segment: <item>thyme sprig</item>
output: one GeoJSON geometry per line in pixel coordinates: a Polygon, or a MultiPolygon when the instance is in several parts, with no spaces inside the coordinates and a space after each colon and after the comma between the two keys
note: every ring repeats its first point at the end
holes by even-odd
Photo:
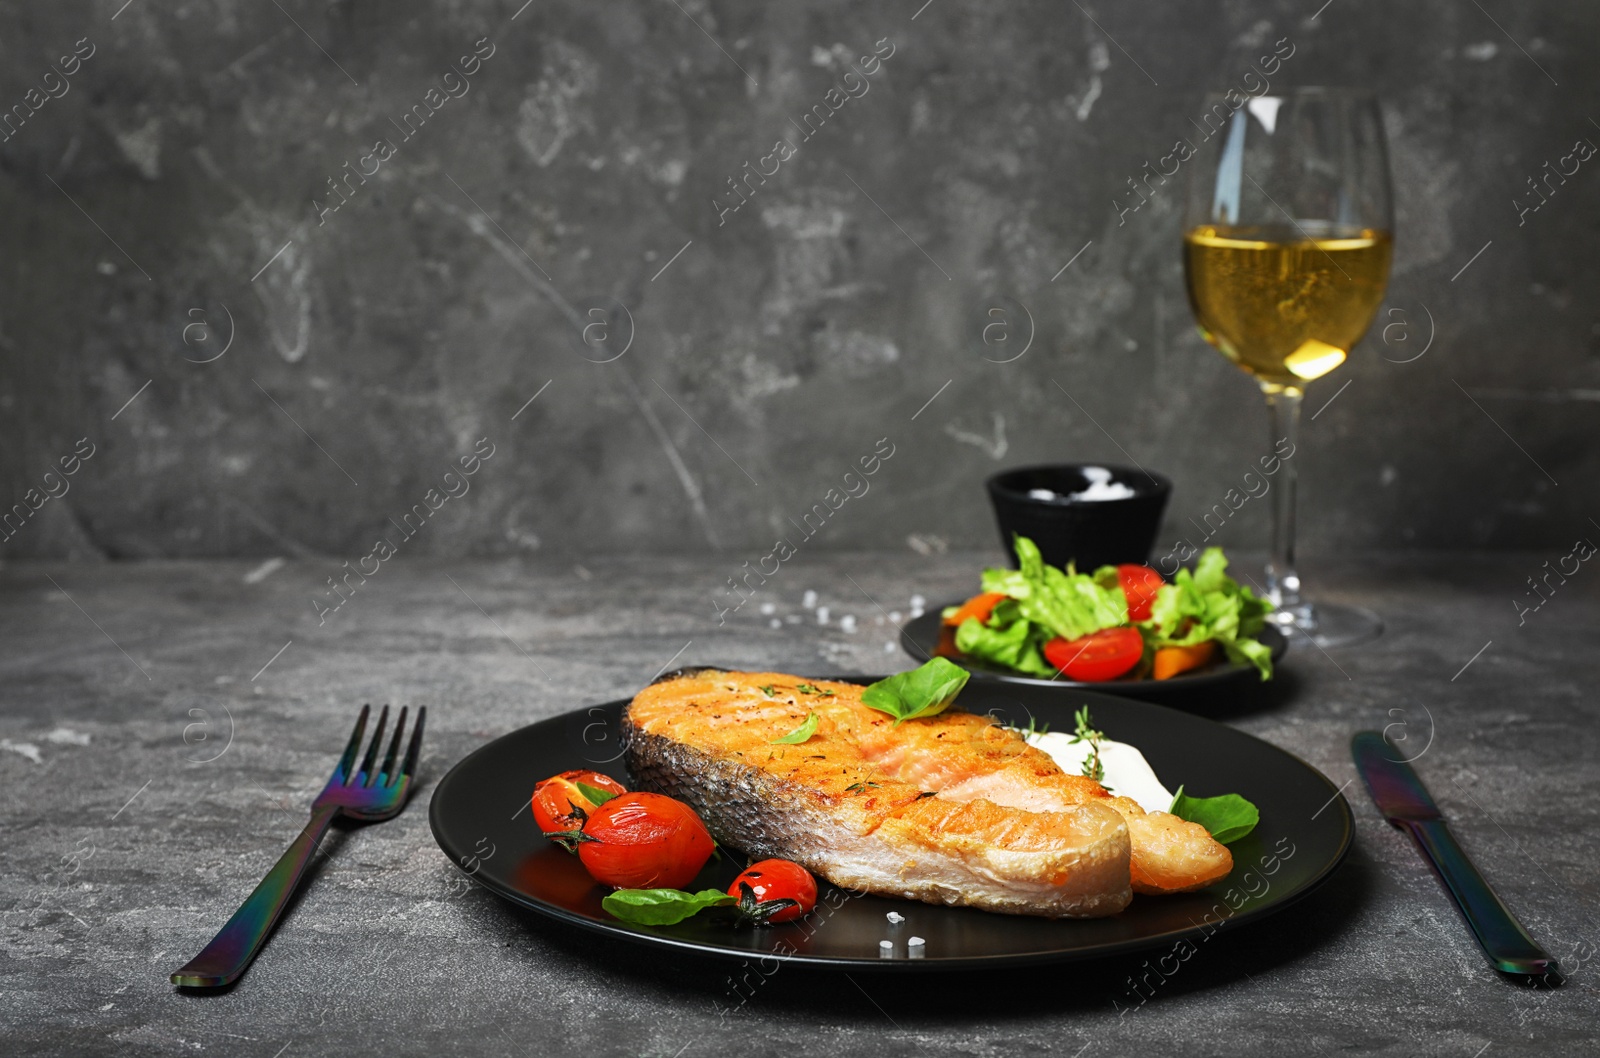
{"type": "Polygon", "coordinates": [[[1081,773],[1097,782],[1104,782],[1104,766],[1100,756],[1100,743],[1106,739],[1105,733],[1093,728],[1088,706],[1082,706],[1075,713],[1075,732],[1070,744],[1088,743],[1091,749],[1089,757],[1084,761],[1081,773]]]}
{"type": "Polygon", "coordinates": [[[1051,725],[1047,722],[1041,723],[1038,718],[1030,714],[1026,728],[1011,728],[1017,731],[1028,741],[1040,735],[1047,734],[1051,725]]]}

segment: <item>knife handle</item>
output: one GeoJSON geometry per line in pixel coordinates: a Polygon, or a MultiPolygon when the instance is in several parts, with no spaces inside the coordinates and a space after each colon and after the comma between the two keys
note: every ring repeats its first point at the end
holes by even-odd
{"type": "Polygon", "coordinates": [[[1390,822],[1408,831],[1427,858],[1450,894],[1481,947],[1497,969],[1505,973],[1540,975],[1559,971],[1555,960],[1533,940],[1494,892],[1457,842],[1444,820],[1396,820],[1390,822]]]}

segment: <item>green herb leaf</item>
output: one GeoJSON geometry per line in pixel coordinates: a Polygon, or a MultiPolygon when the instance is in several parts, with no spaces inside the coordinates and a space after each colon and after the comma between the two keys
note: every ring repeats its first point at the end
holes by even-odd
{"type": "Polygon", "coordinates": [[[602,907],[612,915],[624,921],[641,925],[671,925],[682,921],[706,908],[736,904],[735,898],[720,890],[709,889],[694,893],[673,889],[621,889],[608,894],[602,901],[602,907]]]}
{"type": "Polygon", "coordinates": [[[775,694],[775,688],[771,685],[763,685],[758,688],[768,697],[773,697],[775,694]]]}
{"type": "Polygon", "coordinates": [[[808,695],[818,695],[822,697],[830,697],[835,696],[835,692],[822,689],[810,683],[801,683],[796,686],[797,693],[808,695]]]}
{"type": "Polygon", "coordinates": [[[1104,733],[1094,729],[1088,706],[1082,706],[1074,713],[1075,727],[1074,736],[1071,741],[1074,744],[1081,742],[1097,743],[1106,739],[1104,733]]]}
{"type": "Polygon", "coordinates": [[[1206,798],[1197,798],[1184,795],[1184,788],[1180,786],[1169,809],[1171,813],[1185,820],[1196,822],[1204,826],[1219,843],[1229,844],[1245,837],[1254,829],[1259,820],[1259,812],[1254,804],[1237,794],[1227,794],[1206,798]]]}
{"type": "Polygon", "coordinates": [[[936,657],[916,669],[903,672],[872,684],[862,691],[861,700],[863,704],[894,717],[897,725],[906,720],[935,715],[949,706],[967,682],[970,674],[959,666],[942,657],[936,657]]]}
{"type": "Polygon", "coordinates": [[[1212,639],[1220,643],[1232,665],[1255,665],[1264,681],[1272,676],[1270,649],[1256,639],[1273,607],[1269,601],[1257,597],[1252,590],[1226,575],[1227,560],[1220,547],[1205,548],[1193,570],[1179,569],[1171,583],[1160,587],[1152,604],[1150,620],[1140,626],[1152,650],[1165,646],[1192,646],[1212,639]]]}
{"type": "Polygon", "coordinates": [[[1037,717],[1030,714],[1027,729],[1017,729],[1023,732],[1025,738],[1031,739],[1036,736],[1043,735],[1049,733],[1050,724],[1048,722],[1040,723],[1037,717]]]}
{"type": "MultiPolygon", "coordinates": [[[[1016,614],[1038,625],[1052,636],[1076,639],[1102,629],[1128,624],[1126,597],[1114,579],[1109,586],[1070,567],[1065,570],[1045,564],[1037,546],[1028,538],[1015,535],[1013,544],[1020,568],[1015,570],[994,568],[983,570],[982,587],[985,592],[1000,592],[1017,601],[1016,614]]],[[[991,627],[995,626],[999,606],[996,614],[991,616],[991,627]]]]}
{"type": "Polygon", "coordinates": [[[963,656],[1011,668],[1048,679],[1058,673],[1044,658],[1040,647],[1054,635],[1047,629],[1021,616],[1016,602],[1008,599],[998,604],[987,623],[969,617],[958,626],[955,635],[955,646],[963,656]]]}
{"type": "Polygon", "coordinates": [[[580,782],[573,783],[579,792],[597,807],[607,802],[617,796],[615,793],[580,782]]]}
{"type": "Polygon", "coordinates": [[[1104,766],[1100,756],[1100,743],[1106,739],[1104,733],[1093,728],[1088,706],[1082,706],[1075,713],[1075,732],[1070,744],[1088,742],[1091,748],[1090,756],[1083,763],[1081,774],[1098,782],[1104,782],[1104,766]]]}
{"type": "Polygon", "coordinates": [[[820,719],[819,715],[814,712],[810,712],[804,722],[794,730],[781,737],[771,740],[773,744],[801,744],[805,742],[816,732],[820,719]]]}

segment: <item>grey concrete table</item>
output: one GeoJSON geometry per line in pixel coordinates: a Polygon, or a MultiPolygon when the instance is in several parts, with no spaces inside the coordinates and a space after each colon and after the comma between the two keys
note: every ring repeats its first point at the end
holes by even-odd
{"type": "Polygon", "coordinates": [[[1600,736],[1596,723],[1600,574],[1580,568],[1536,611],[1526,581],[1559,556],[1380,558],[1312,568],[1327,596],[1376,607],[1391,624],[1381,641],[1327,654],[1298,643],[1275,694],[1239,703],[1223,719],[1300,755],[1343,784],[1355,779],[1347,748],[1352,731],[1398,723],[1428,751],[1417,761],[1468,849],[1508,902],[1572,972],[1561,989],[1524,989],[1490,971],[1411,844],[1379,819],[1358,781],[1348,786],[1358,837],[1348,861],[1318,894],[1268,923],[1221,935],[1145,997],[1129,984],[1142,959],[985,976],[849,977],[788,966],[751,984],[734,981],[728,964],[664,957],[570,933],[467,885],[430,839],[424,803],[446,768],[485,740],[555,712],[630,694],[670,663],[707,662],[819,672],[903,668],[891,627],[920,593],[933,603],[964,592],[985,555],[803,555],[787,564],[762,595],[718,624],[712,603],[745,556],[444,565],[393,561],[320,624],[315,611],[331,562],[17,566],[1,569],[0,806],[0,1052],[87,1055],[487,1055],[958,1054],[1173,1055],[1592,1053],[1600,1023],[1596,873],[1600,870],[1600,736]],[[251,972],[225,996],[179,995],[166,977],[206,941],[296,833],[362,701],[430,704],[420,799],[397,821],[332,835],[317,875],[251,972]]]}

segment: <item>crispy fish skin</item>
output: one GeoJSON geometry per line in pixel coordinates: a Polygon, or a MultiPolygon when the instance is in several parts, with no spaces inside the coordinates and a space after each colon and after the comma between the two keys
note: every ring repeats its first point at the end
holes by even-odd
{"type": "MultiPolygon", "coordinates": [[[[891,718],[860,705],[858,684],[802,680],[789,674],[701,671],[653,685],[640,693],[624,713],[622,734],[635,786],[679,798],[695,807],[717,838],[754,856],[790,858],[840,886],[916,900],[1043,917],[1098,917],[1117,913],[1131,900],[1128,827],[1121,816],[1107,805],[1059,803],[1043,810],[998,804],[982,796],[947,798],[929,777],[912,783],[879,750],[894,743],[891,718]],[[798,728],[813,711],[819,718],[815,734],[802,745],[779,745],[773,741],[798,728]]],[[[995,769],[1015,747],[1055,768],[1049,757],[991,723],[995,743],[973,742],[964,759],[971,776],[995,769]]],[[[949,723],[937,717],[899,727],[927,735],[949,723]]]]}

